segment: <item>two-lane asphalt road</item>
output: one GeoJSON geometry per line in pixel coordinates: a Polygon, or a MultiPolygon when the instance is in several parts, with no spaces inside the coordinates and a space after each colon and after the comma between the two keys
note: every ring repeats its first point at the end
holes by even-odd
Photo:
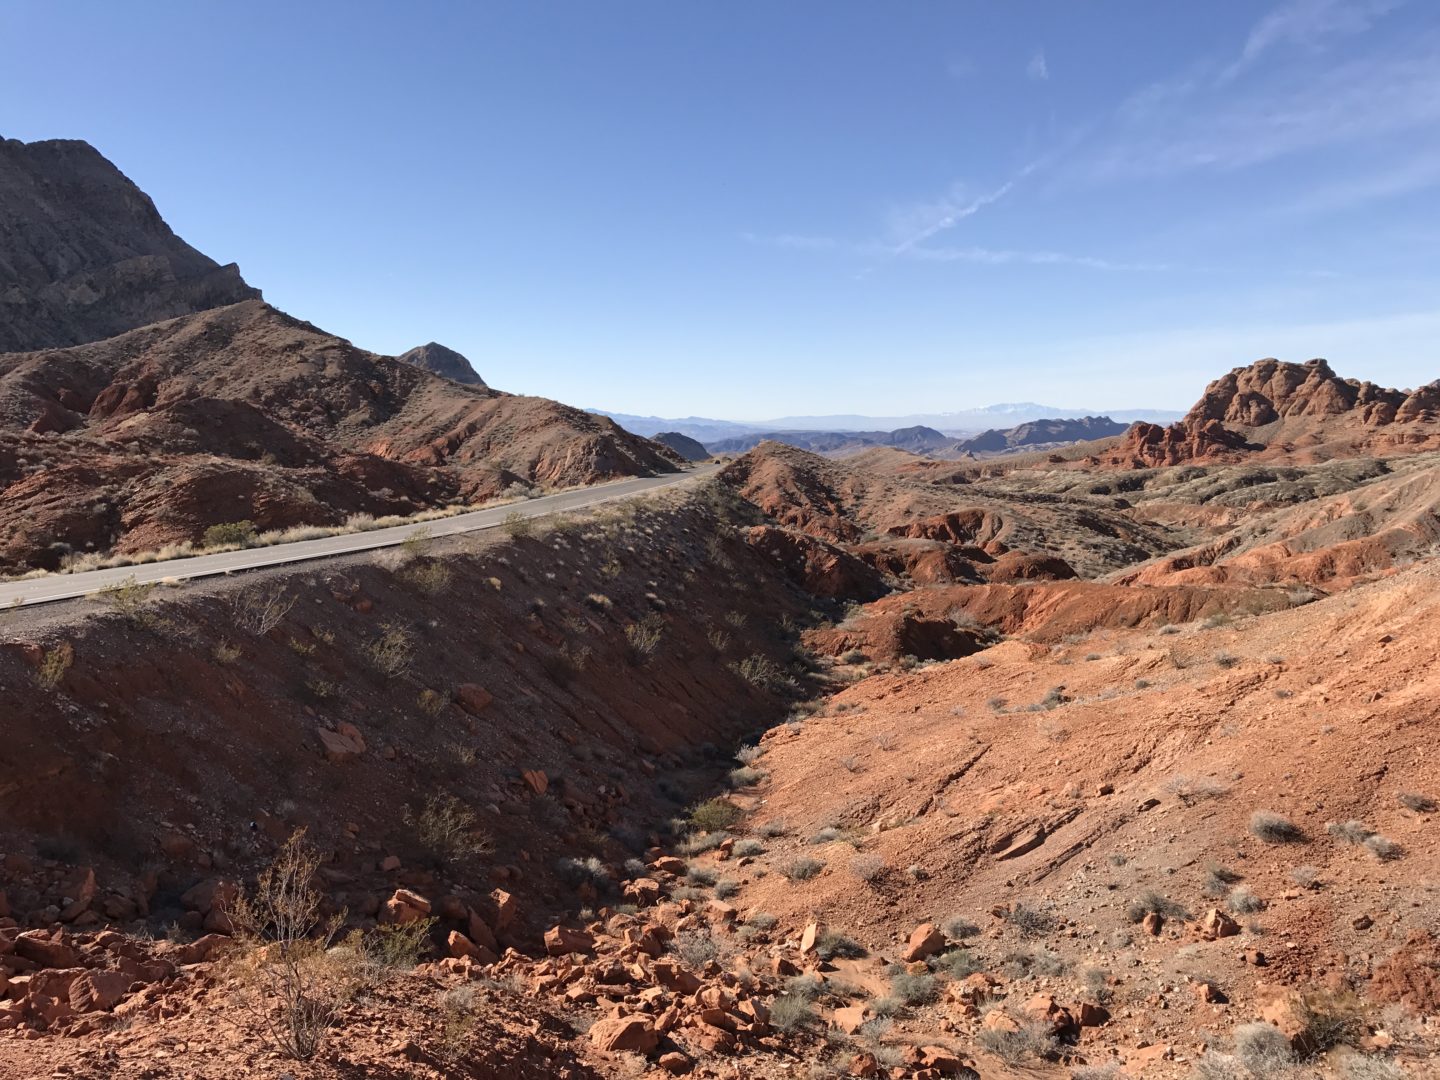
{"type": "Polygon", "coordinates": [[[425,522],[270,546],[71,574],[57,574],[0,585],[0,607],[26,606],[85,596],[132,579],[140,583],[195,578],[366,551],[400,544],[418,533],[432,538],[498,527],[512,514],[533,518],[595,506],[712,475],[720,466],[712,464],[693,467],[677,473],[621,480],[425,522]]]}

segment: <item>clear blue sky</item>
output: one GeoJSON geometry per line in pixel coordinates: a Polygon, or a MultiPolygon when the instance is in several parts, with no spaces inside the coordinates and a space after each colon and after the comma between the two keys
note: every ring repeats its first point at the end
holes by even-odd
{"type": "Polygon", "coordinates": [[[0,1],[0,135],[88,139],[150,193],[178,233],[221,262],[234,260],[274,304],[371,349],[392,353],[433,338],[465,352],[492,386],[620,411],[746,419],[800,413],[902,414],[1028,399],[1069,407],[1188,407],[1209,378],[1261,356],[1328,356],[1340,372],[1410,387],[1440,374],[1440,6],[1428,0],[928,2],[454,2],[65,3],[0,1]]]}

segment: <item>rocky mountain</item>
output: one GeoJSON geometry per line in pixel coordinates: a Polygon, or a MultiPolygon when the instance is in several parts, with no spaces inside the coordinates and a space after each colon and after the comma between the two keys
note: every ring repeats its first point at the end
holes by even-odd
{"type": "Polygon", "coordinates": [[[149,323],[260,297],[259,291],[246,284],[234,263],[222,266],[185,243],[164,222],[152,201],[97,150],[81,141],[51,140],[30,143],[0,139],[0,353],[69,346],[110,337],[149,323]]]}
{"type": "Polygon", "coordinates": [[[1167,427],[1137,422],[1108,461],[1146,466],[1170,465],[1199,460],[1237,460],[1244,456],[1285,457],[1320,460],[1344,453],[1430,449],[1440,445],[1440,379],[1415,390],[1398,390],[1337,376],[1323,358],[1296,364],[1267,358],[1233,371],[1209,384],[1199,401],[1180,421],[1167,427]]]}
{"type": "Polygon", "coordinates": [[[467,358],[457,352],[435,342],[430,343],[409,350],[398,357],[401,361],[463,384],[481,386],[486,385],[467,358]]]}
{"type": "Polygon", "coordinates": [[[699,461],[708,460],[711,455],[702,444],[678,432],[661,432],[653,436],[651,440],[671,449],[687,461],[699,461]]]}
{"type": "Polygon", "coordinates": [[[1087,416],[1077,419],[1045,419],[1028,422],[1005,430],[992,429],[972,438],[957,441],[952,448],[956,454],[1001,453],[1022,448],[1033,449],[1114,436],[1126,432],[1127,426],[1108,417],[1087,416]]]}

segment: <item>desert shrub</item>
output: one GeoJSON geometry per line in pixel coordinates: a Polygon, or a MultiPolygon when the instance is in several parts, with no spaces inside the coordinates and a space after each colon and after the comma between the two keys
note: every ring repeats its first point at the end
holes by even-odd
{"type": "Polygon", "coordinates": [[[773,819],[756,827],[756,832],[761,838],[771,839],[787,835],[789,831],[789,825],[782,819],[773,819]]]}
{"type": "Polygon", "coordinates": [[[1171,900],[1158,892],[1152,890],[1146,892],[1129,904],[1126,909],[1127,916],[1132,923],[1139,923],[1149,914],[1153,913],[1166,918],[1176,918],[1187,921],[1191,916],[1188,911],[1181,905],[1171,900]]]}
{"type": "Polygon", "coordinates": [[[1081,973],[1081,982],[1090,998],[1095,1002],[1102,1005],[1108,1004],[1114,996],[1110,983],[1110,974],[1106,970],[1095,967],[1085,967],[1081,973]]]}
{"type": "Polygon", "coordinates": [[[869,883],[879,880],[884,874],[887,868],[886,860],[880,855],[872,853],[857,856],[850,861],[849,866],[851,874],[861,881],[869,883]]]}
{"type": "Polygon", "coordinates": [[[238,659],[241,654],[241,649],[228,640],[222,640],[216,644],[212,650],[211,655],[216,663],[228,665],[238,659]]]}
{"type": "Polygon", "coordinates": [[[254,890],[240,895],[226,909],[240,950],[235,969],[244,988],[243,1000],[260,1019],[269,1041],[282,1053],[296,1060],[308,1060],[317,1052],[334,1020],[355,991],[355,975],[327,952],[343,921],[343,914],[321,922],[321,893],[313,886],[321,857],[305,843],[303,831],[297,831],[281,848],[273,861],[260,875],[254,890]]]}
{"type": "Polygon", "coordinates": [[[1416,792],[1401,792],[1397,797],[1399,802],[1406,808],[1418,813],[1428,813],[1434,811],[1440,804],[1433,798],[1425,794],[1416,792]]]}
{"type": "Polygon", "coordinates": [[[475,813],[455,796],[441,793],[428,796],[419,812],[412,812],[408,807],[404,812],[404,820],[415,832],[416,840],[432,858],[443,865],[460,864],[470,858],[486,854],[494,850],[493,839],[479,827],[475,813]]]}
{"type": "Polygon", "coordinates": [[[389,678],[394,678],[405,674],[413,661],[415,650],[413,635],[404,627],[395,623],[388,623],[383,626],[380,634],[365,647],[365,653],[371,664],[377,671],[389,678]]]}
{"type": "Polygon", "coordinates": [[[441,1025],[440,1043],[436,1054],[442,1061],[457,1065],[470,1049],[479,1019],[477,994],[474,987],[467,985],[460,985],[442,992],[437,1010],[441,1025]]]}
{"type": "Polygon", "coordinates": [[[1358,845],[1362,844],[1371,837],[1375,835],[1375,831],[1363,822],[1355,819],[1342,822],[1331,822],[1326,825],[1326,833],[1340,842],[1358,845]]]}
{"type": "Polygon", "coordinates": [[[716,881],[713,888],[713,894],[717,899],[724,900],[734,896],[740,890],[740,883],[732,879],[724,878],[716,881]]]}
{"type": "Polygon", "coordinates": [[[733,845],[732,854],[738,858],[759,856],[764,853],[765,849],[763,844],[759,840],[748,838],[739,840],[733,845]]]}
{"type": "Polygon", "coordinates": [[[891,993],[907,1005],[922,1004],[933,1000],[936,992],[936,981],[933,975],[903,972],[893,976],[891,984],[891,993]]]}
{"type": "Polygon", "coordinates": [[[709,932],[693,931],[685,931],[676,936],[672,948],[681,961],[692,969],[701,969],[719,956],[719,950],[709,932]]]}
{"type": "Polygon", "coordinates": [[[604,863],[597,857],[591,856],[586,858],[570,857],[563,857],[557,861],[556,868],[562,879],[575,889],[588,884],[598,892],[603,894],[613,888],[614,882],[604,863]]]}
{"type": "Polygon", "coordinates": [[[767,657],[759,654],[752,655],[731,665],[731,669],[749,684],[760,690],[778,694],[794,688],[794,683],[779,666],[767,657]]]}
{"type": "Polygon", "coordinates": [[[723,831],[700,832],[689,835],[678,845],[680,853],[688,857],[716,849],[728,838],[729,834],[723,831]]]}
{"type": "Polygon", "coordinates": [[[778,923],[778,919],[772,914],[761,911],[749,913],[745,920],[746,924],[761,930],[770,930],[778,923]]]}
{"type": "Polygon", "coordinates": [[[257,531],[254,522],[249,520],[211,525],[205,530],[202,537],[203,548],[236,547],[247,547],[254,541],[257,531]]]}
{"type": "Polygon", "coordinates": [[[1231,890],[1227,898],[1227,906],[1229,910],[1237,914],[1253,914],[1265,909],[1265,902],[1246,886],[1239,886],[1231,890]]]}
{"type": "Polygon", "coordinates": [[[400,578],[428,596],[437,596],[449,589],[453,576],[450,567],[442,561],[435,559],[428,559],[409,564],[400,571],[400,578]]]}
{"type": "Polygon", "coordinates": [[[957,915],[946,919],[941,925],[941,929],[950,940],[958,941],[977,936],[980,932],[980,927],[967,919],[957,915]]]}
{"type": "Polygon", "coordinates": [[[68,642],[62,641],[57,645],[45,651],[36,674],[36,680],[41,688],[51,691],[58,689],[73,663],[74,657],[74,647],[68,642]]]}
{"type": "Polygon", "coordinates": [[[770,1005],[770,1022],[777,1029],[783,1031],[792,1031],[811,1027],[817,1022],[816,1015],[809,1000],[798,995],[786,994],[771,1000],[770,1005]]]}
{"type": "Polygon", "coordinates": [[[1305,1031],[1305,1046],[1312,1048],[1309,1052],[1319,1054],[1335,1046],[1353,1045],[1366,1034],[1365,1018],[1361,1004],[1353,994],[1319,990],[1301,994],[1296,1005],[1295,1012],[1305,1031]]]}
{"type": "Polygon", "coordinates": [[[1229,669],[1235,667],[1239,662],[1238,658],[1228,652],[1220,651],[1215,654],[1214,660],[1217,665],[1225,669],[1229,669]]]}
{"type": "Polygon", "coordinates": [[[625,635],[627,640],[628,656],[632,664],[639,665],[647,663],[653,657],[659,646],[663,637],[665,626],[663,618],[655,613],[649,613],[640,620],[625,627],[625,635]]]}
{"type": "Polygon", "coordinates": [[[820,845],[835,842],[844,839],[844,833],[835,826],[826,826],[810,837],[809,843],[813,845],[820,845]]]}
{"type": "Polygon", "coordinates": [[[1166,790],[1175,795],[1187,806],[1209,799],[1221,797],[1229,792],[1228,785],[1212,777],[1195,777],[1182,774],[1171,778],[1166,785],[1166,790]]]}
{"type": "Polygon", "coordinates": [[[502,527],[512,538],[525,538],[533,535],[535,528],[533,519],[517,511],[512,511],[503,518],[502,527]]]}
{"type": "Polygon", "coordinates": [[[981,965],[968,949],[949,949],[931,960],[932,970],[958,979],[982,969],[981,965]]]}
{"type": "Polygon", "coordinates": [[[866,948],[847,936],[833,932],[827,932],[821,936],[816,945],[816,951],[822,960],[831,960],[836,958],[849,959],[858,959],[867,955],[866,948]]]}
{"type": "Polygon", "coordinates": [[[1377,833],[1365,839],[1363,845],[1368,852],[1378,859],[1388,861],[1400,858],[1403,854],[1403,847],[1396,842],[1377,833]]]}
{"type": "Polygon", "coordinates": [[[435,717],[442,711],[447,703],[446,696],[430,688],[423,688],[417,696],[417,706],[421,712],[428,716],[435,717]]]}
{"type": "Polygon", "coordinates": [[[729,779],[732,786],[738,788],[753,786],[767,778],[768,774],[761,770],[746,766],[729,771],[729,779]]]}
{"type": "Polygon", "coordinates": [[[999,1058],[1008,1065],[1015,1066],[1032,1061],[1048,1059],[1054,1055],[1056,1048],[1055,1038],[1046,1025],[1032,1021],[1017,1020],[1019,1027],[1015,1030],[982,1027],[977,1034],[976,1041],[981,1047],[999,1058]]]}
{"type": "Polygon", "coordinates": [[[793,976],[787,979],[784,986],[784,994],[808,1001],[817,1000],[822,994],[825,988],[825,983],[821,977],[812,973],[807,973],[793,976]]]}
{"type": "Polygon", "coordinates": [[[1243,879],[1243,875],[1214,862],[1207,864],[1205,880],[1202,889],[1207,896],[1216,898],[1227,895],[1233,885],[1243,879]]]}
{"type": "Polygon", "coordinates": [[[264,636],[279,625],[294,606],[297,598],[287,592],[282,581],[268,584],[262,584],[242,589],[233,594],[230,601],[233,619],[236,625],[256,636],[264,636]]]}
{"type": "Polygon", "coordinates": [[[1234,1057],[1255,1077],[1268,1077],[1281,1071],[1294,1063],[1295,1057],[1288,1038],[1273,1025],[1261,1021],[1240,1025],[1233,1034],[1234,1057]]]}
{"type": "Polygon", "coordinates": [[[736,760],[743,765],[751,765],[761,757],[763,756],[764,752],[763,748],[757,745],[747,745],[740,748],[735,755],[736,760]]]}
{"type": "Polygon", "coordinates": [[[798,857],[781,864],[778,868],[780,873],[790,881],[802,881],[811,879],[818,875],[825,865],[823,861],[806,857],[798,857]]]}
{"type": "Polygon", "coordinates": [[[1320,874],[1316,867],[1308,865],[1303,865],[1293,869],[1290,875],[1291,879],[1298,885],[1304,888],[1318,888],[1320,884],[1320,874]]]}
{"type": "Polygon", "coordinates": [[[366,965],[371,971],[370,983],[378,982],[389,972],[409,970],[415,966],[429,945],[429,934],[435,923],[435,918],[427,917],[403,924],[380,924],[372,931],[359,936],[353,941],[362,952],[366,965]]]}
{"type": "Polygon", "coordinates": [[[691,808],[688,817],[690,828],[704,832],[718,832],[732,827],[743,815],[742,809],[723,798],[712,798],[691,808]]]}
{"type": "Polygon", "coordinates": [[[1122,1080],[1123,1075],[1118,1064],[1113,1062],[1100,1065],[1086,1065],[1073,1068],[1070,1073],[1070,1080],[1122,1080]]]}
{"type": "Polygon", "coordinates": [[[870,1009],[877,1018],[891,1018],[900,1013],[904,1008],[904,1001],[893,995],[884,995],[870,1000],[870,1009]]]}
{"type": "Polygon", "coordinates": [[[137,627],[149,626],[153,621],[153,614],[144,608],[155,587],[154,583],[141,583],[132,575],[123,581],[106,587],[96,594],[96,598],[131,625],[137,627]]]}
{"type": "Polygon", "coordinates": [[[1022,937],[1031,938],[1043,937],[1054,932],[1060,928],[1060,922],[1050,913],[1016,903],[1006,915],[1006,921],[1018,931],[1022,937]]]}
{"type": "Polygon", "coordinates": [[[717,872],[711,868],[696,866],[689,866],[686,871],[685,878],[690,884],[705,887],[711,887],[716,883],[718,876],[717,872]]]}
{"type": "Polygon", "coordinates": [[[1289,819],[1273,811],[1261,810],[1253,813],[1250,819],[1249,826],[1251,833],[1260,839],[1270,843],[1295,843],[1303,841],[1305,837],[1303,830],[1289,819]]]}
{"type": "Polygon", "coordinates": [[[1052,950],[1042,947],[1028,947],[1007,952],[1001,958],[1002,969],[1012,978],[1020,978],[1030,976],[1058,976],[1063,974],[1069,969],[1069,962],[1052,950]]]}
{"type": "Polygon", "coordinates": [[[1341,1066],[1340,1077],[1344,1080],[1406,1080],[1407,1074],[1398,1066],[1382,1058],[1357,1055],[1346,1056],[1341,1066]]]}

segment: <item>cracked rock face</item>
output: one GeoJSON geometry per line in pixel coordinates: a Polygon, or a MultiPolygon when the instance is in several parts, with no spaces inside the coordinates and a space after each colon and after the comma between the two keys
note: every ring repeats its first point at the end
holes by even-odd
{"type": "Polygon", "coordinates": [[[185,243],[163,221],[150,198],[91,146],[81,141],[51,140],[29,143],[0,139],[0,353],[65,347],[108,338],[146,324],[260,297],[260,292],[246,284],[234,263],[222,266],[185,243]]]}

